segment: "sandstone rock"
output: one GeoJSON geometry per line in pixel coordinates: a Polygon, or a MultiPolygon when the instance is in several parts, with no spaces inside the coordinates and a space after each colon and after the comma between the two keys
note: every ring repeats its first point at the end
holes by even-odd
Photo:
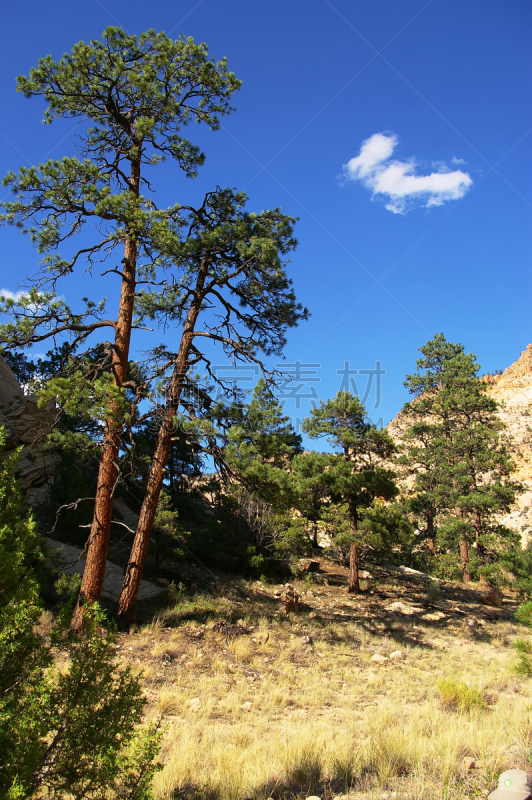
{"type": "Polygon", "coordinates": [[[423,618],[424,620],[433,621],[438,621],[442,620],[446,618],[446,614],[440,611],[437,611],[433,612],[424,614],[423,618]]]}
{"type": "Polygon", "coordinates": [[[485,605],[495,608],[502,608],[504,596],[501,590],[495,587],[488,592],[488,593],[480,602],[485,605]]]}
{"type": "Polygon", "coordinates": [[[39,408],[33,397],[25,396],[14,375],[2,356],[0,356],[0,426],[4,427],[7,439],[5,454],[9,454],[22,444],[23,448],[19,456],[19,483],[26,496],[26,501],[31,504],[36,504],[42,500],[49,487],[51,479],[60,461],[60,455],[45,450],[45,443],[55,419],[52,409],[47,407],[39,408]]]}
{"type": "Polygon", "coordinates": [[[1,355],[0,356],[0,384],[1,388],[0,401],[0,405],[5,406],[9,406],[13,400],[23,398],[23,392],[14,374],[1,355]]]}
{"type": "Polygon", "coordinates": [[[390,660],[389,658],[376,653],[372,656],[370,660],[375,663],[379,664],[383,664],[388,662],[390,660]]]}
{"type": "Polygon", "coordinates": [[[398,613],[409,616],[422,612],[423,610],[422,608],[409,605],[400,601],[397,601],[392,603],[386,607],[386,611],[398,613]]]}
{"type": "Polygon", "coordinates": [[[392,660],[399,660],[403,659],[404,655],[402,651],[399,650],[391,652],[389,658],[392,660]]]}

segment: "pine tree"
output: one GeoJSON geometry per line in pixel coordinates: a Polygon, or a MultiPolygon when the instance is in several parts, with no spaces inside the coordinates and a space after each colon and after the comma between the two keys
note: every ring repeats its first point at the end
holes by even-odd
{"type": "Polygon", "coordinates": [[[442,334],[438,334],[420,349],[423,357],[417,361],[417,373],[407,376],[405,386],[417,397],[404,407],[400,417],[409,425],[402,440],[406,453],[401,459],[413,476],[413,498],[410,503],[412,510],[425,520],[425,532],[434,555],[438,539],[443,549],[458,548],[463,579],[470,580],[472,566],[470,549],[473,544],[481,574],[488,573],[504,538],[513,541],[511,533],[496,524],[495,515],[508,511],[520,486],[510,478],[512,465],[507,446],[501,438],[504,426],[496,415],[497,403],[487,395],[485,385],[478,376],[479,366],[473,354],[466,354],[462,345],[447,342],[442,334]]]}
{"type": "Polygon", "coordinates": [[[225,449],[227,462],[234,474],[235,478],[249,490],[259,495],[266,500],[279,500],[280,495],[287,484],[287,468],[295,455],[301,451],[301,436],[295,432],[288,417],[284,415],[281,407],[265,380],[261,377],[256,385],[249,405],[238,408],[232,412],[237,418],[228,430],[228,443],[225,449]]]}
{"type": "MultiPolygon", "coordinates": [[[[401,504],[384,501],[380,498],[375,498],[370,506],[360,509],[360,519],[356,535],[359,545],[371,550],[373,558],[403,565],[410,561],[414,542],[414,530],[401,504]]],[[[322,518],[325,529],[332,541],[334,547],[339,549],[344,563],[349,564],[352,536],[349,529],[349,522],[346,503],[332,502],[324,508],[322,518]]]]}
{"type": "MultiPolygon", "coordinates": [[[[160,211],[143,191],[152,191],[151,169],[168,157],[175,160],[186,176],[193,177],[205,158],[198,148],[179,134],[183,126],[199,121],[216,130],[220,115],[230,112],[229,99],[239,85],[223,60],[215,64],[208,56],[207,47],[184,37],[174,41],[153,29],[136,37],[112,26],[103,32],[103,41],[81,42],[56,62],[48,55],[25,77],[18,77],[18,88],[26,97],[43,96],[47,104],[44,117],[46,124],[62,117],[89,123],[90,127],[78,126],[79,157],[66,157],[8,174],[3,181],[15,195],[15,201],[5,202],[2,220],[28,233],[42,258],[42,267],[29,292],[18,299],[5,301],[2,307],[14,315],[14,322],[2,326],[1,340],[10,347],[23,348],[51,337],[69,336],[76,345],[82,345],[91,334],[109,331],[112,339],[103,342],[97,380],[92,382],[93,391],[100,385],[105,422],[92,528],[90,533],[85,570],[74,625],[81,627],[82,604],[100,598],[108,545],[121,436],[127,409],[124,400],[132,330],[144,324],[137,300],[137,285],[156,282],[155,271],[179,238],[182,226],[179,204],[160,211]],[[72,273],[83,268],[90,273],[109,258],[110,264],[103,274],[120,278],[116,318],[105,318],[105,302],[84,299],[82,311],[70,307],[62,297],[60,283],[72,273]],[[96,241],[83,241],[72,257],[61,257],[58,248],[82,231],[97,231],[96,241]],[[123,246],[123,256],[115,248],[123,246]]],[[[81,354],[68,379],[56,384],[57,399],[69,399],[84,388],[86,381],[81,354]]],[[[91,345],[85,353],[95,352],[91,345]]]]}
{"type": "MultiPolygon", "coordinates": [[[[145,293],[141,299],[147,314],[164,315],[167,321],[179,326],[181,332],[178,351],[170,354],[166,348],[159,350],[165,363],[174,365],[166,386],[166,399],[143,503],[116,613],[121,623],[127,626],[134,619],[136,598],[145,561],[159,497],[165,478],[165,471],[173,435],[185,413],[196,418],[194,403],[190,401],[191,369],[201,362],[210,379],[226,393],[231,387],[213,371],[211,362],[205,353],[205,340],[216,343],[231,361],[255,364],[267,375],[262,357],[282,353],[288,329],[308,318],[308,311],[297,302],[285,268],[284,258],[297,244],[293,236],[294,220],[275,209],[256,214],[245,211],[246,195],[228,190],[218,190],[208,194],[200,209],[189,209],[187,235],[174,254],[176,271],[172,291],[145,293]]],[[[211,404],[213,400],[200,393],[199,405],[211,404]]]]}
{"type": "Polygon", "coordinates": [[[291,509],[294,497],[289,471],[294,458],[301,452],[301,436],[294,431],[290,419],[284,414],[280,404],[265,379],[261,377],[255,387],[249,404],[235,404],[226,409],[227,438],[224,450],[224,460],[230,474],[231,494],[237,502],[239,526],[241,518],[252,535],[254,543],[251,557],[256,558],[267,551],[283,555],[290,549],[291,534],[283,535],[291,523],[291,509]]]}
{"type": "Polygon", "coordinates": [[[311,411],[311,417],[304,420],[303,429],[312,438],[326,437],[335,452],[331,457],[322,476],[333,500],[346,502],[348,508],[350,544],[350,574],[348,592],[359,592],[359,556],[363,533],[359,527],[361,509],[369,507],[375,498],[392,499],[397,493],[393,473],[382,463],[391,458],[396,448],[387,431],[378,429],[367,421],[366,411],[359,399],[350,393],[341,391],[331,400],[324,402],[311,411]]]}
{"type": "Polygon", "coordinates": [[[314,548],[319,548],[318,533],[324,507],[329,501],[329,490],[324,478],[325,471],[329,465],[330,459],[327,454],[310,451],[295,456],[291,463],[290,470],[294,507],[300,513],[302,517],[310,523],[312,531],[312,544],[314,548]]]}

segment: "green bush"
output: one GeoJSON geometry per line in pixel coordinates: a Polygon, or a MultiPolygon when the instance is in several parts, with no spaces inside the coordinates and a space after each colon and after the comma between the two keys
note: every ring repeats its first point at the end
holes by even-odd
{"type": "Polygon", "coordinates": [[[440,599],[441,593],[440,586],[434,581],[430,581],[427,586],[426,590],[427,600],[431,603],[436,603],[440,599]]]}
{"type": "Polygon", "coordinates": [[[526,640],[520,638],[514,642],[513,647],[518,651],[518,659],[514,670],[520,675],[527,677],[532,677],[532,640],[526,640]]]}
{"type": "MultiPolygon", "coordinates": [[[[518,651],[518,659],[514,670],[519,674],[526,677],[532,677],[532,640],[519,638],[514,642],[513,647],[518,651]]],[[[515,616],[520,621],[532,628],[532,600],[522,604],[518,609],[515,616]]]]}
{"type": "Polygon", "coordinates": [[[528,601],[521,604],[517,610],[515,615],[517,619],[532,628],[532,601],[528,601]]]}
{"type": "MultiPolygon", "coordinates": [[[[144,699],[140,686],[128,670],[114,666],[114,636],[105,631],[103,614],[97,606],[87,612],[85,635],[76,638],[68,630],[68,609],[64,609],[46,640],[39,635],[37,627],[42,611],[35,568],[43,561],[40,539],[36,533],[33,519],[26,511],[14,479],[17,457],[16,453],[0,461],[0,796],[6,800],[20,800],[45,796],[60,798],[82,797],[86,800],[109,800],[116,798],[143,800],[151,795],[150,784],[157,765],[155,760],[160,744],[160,735],[155,726],[141,727],[144,699]]],[[[3,432],[0,428],[0,451],[3,446],[3,432]]]]}
{"type": "Polygon", "coordinates": [[[477,689],[469,685],[462,681],[457,681],[447,678],[443,678],[437,681],[436,687],[444,706],[450,710],[462,712],[467,712],[475,710],[483,710],[487,708],[487,703],[482,693],[477,689]]]}

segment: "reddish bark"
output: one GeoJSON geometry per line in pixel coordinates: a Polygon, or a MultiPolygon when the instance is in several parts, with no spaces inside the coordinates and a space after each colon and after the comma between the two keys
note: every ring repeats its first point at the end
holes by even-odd
{"type": "Polygon", "coordinates": [[[427,542],[429,550],[432,556],[436,556],[436,549],[434,527],[434,522],[432,513],[428,511],[427,524],[427,542]]]}
{"type": "Polygon", "coordinates": [[[204,286],[208,270],[208,263],[204,262],[201,267],[196,284],[193,300],[185,321],[180,346],[176,360],[163,420],[159,432],[148,479],[146,491],[138,522],[121,593],[114,613],[122,627],[129,627],[135,620],[135,607],[159,498],[163,483],[167,461],[171,446],[175,418],[182,392],[186,375],[189,355],[194,335],[195,324],[200,313],[204,286]]]}
{"type": "Polygon", "coordinates": [[[360,593],[359,574],[358,575],[359,568],[359,552],[360,548],[358,544],[353,541],[350,546],[350,568],[348,592],[351,593],[360,593]]]}
{"type": "MultiPolygon", "coordinates": [[[[352,541],[350,548],[350,567],[348,593],[360,593],[359,574],[359,554],[360,546],[356,541],[352,541]]],[[[350,530],[351,536],[355,539],[358,527],[358,520],[357,509],[351,498],[348,502],[350,525],[350,530]]]]}
{"type": "MultiPolygon", "coordinates": [[[[86,561],[79,596],[73,615],[71,624],[72,630],[79,631],[83,628],[83,605],[100,600],[102,591],[113,510],[114,492],[118,471],[119,450],[123,423],[120,409],[116,405],[111,407],[111,414],[105,424],[101,457],[96,489],[93,519],[88,541],[86,561]]],[[[115,385],[120,388],[126,379],[135,298],[136,280],[137,244],[132,234],[125,242],[119,311],[115,327],[115,339],[112,355],[111,369],[115,385]]],[[[139,193],[140,177],[140,162],[132,163],[130,182],[130,190],[136,197],[139,193]]]]}
{"type": "Polygon", "coordinates": [[[462,571],[463,577],[464,582],[469,582],[471,579],[471,575],[469,569],[469,560],[468,545],[466,540],[461,539],[459,543],[461,564],[462,571]]]}

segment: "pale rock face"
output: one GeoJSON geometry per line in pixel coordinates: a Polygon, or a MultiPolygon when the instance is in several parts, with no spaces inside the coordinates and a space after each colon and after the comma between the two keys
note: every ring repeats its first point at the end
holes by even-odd
{"type": "MultiPolygon", "coordinates": [[[[524,491],[517,499],[512,511],[499,519],[501,523],[521,534],[523,548],[532,540],[532,344],[529,344],[518,359],[504,371],[502,375],[485,376],[484,380],[488,385],[488,394],[500,404],[498,414],[506,426],[506,434],[510,441],[510,448],[515,466],[514,477],[524,485],[524,491]]],[[[398,415],[387,427],[391,437],[398,438],[406,425],[398,415]]]]}
{"type": "Polygon", "coordinates": [[[6,453],[10,453],[19,446],[23,445],[18,464],[18,478],[20,486],[25,493],[27,502],[34,505],[43,498],[49,486],[50,480],[60,461],[60,455],[44,451],[45,440],[53,424],[53,414],[49,408],[39,408],[32,396],[25,396],[14,375],[2,356],[0,356],[0,427],[4,427],[6,435],[6,453]]]}
{"type": "Polygon", "coordinates": [[[511,441],[511,451],[515,466],[515,478],[523,483],[525,490],[517,499],[514,509],[507,515],[501,518],[501,522],[521,534],[524,547],[532,539],[532,344],[529,344],[518,360],[506,369],[501,376],[492,376],[496,379],[489,383],[488,393],[500,404],[499,416],[507,426],[507,433],[511,441]]]}
{"type": "Polygon", "coordinates": [[[0,408],[2,409],[10,405],[12,401],[23,397],[23,392],[14,374],[1,355],[0,357],[0,408]]]}
{"type": "MultiPolygon", "coordinates": [[[[65,544],[48,537],[47,542],[49,555],[54,566],[69,575],[76,574],[83,575],[85,565],[86,555],[81,548],[65,544]]],[[[101,598],[116,603],[120,595],[123,584],[125,572],[121,567],[107,560],[101,598]]],[[[138,599],[140,601],[152,598],[161,593],[162,589],[154,584],[146,580],[141,580],[138,599]]]]}

